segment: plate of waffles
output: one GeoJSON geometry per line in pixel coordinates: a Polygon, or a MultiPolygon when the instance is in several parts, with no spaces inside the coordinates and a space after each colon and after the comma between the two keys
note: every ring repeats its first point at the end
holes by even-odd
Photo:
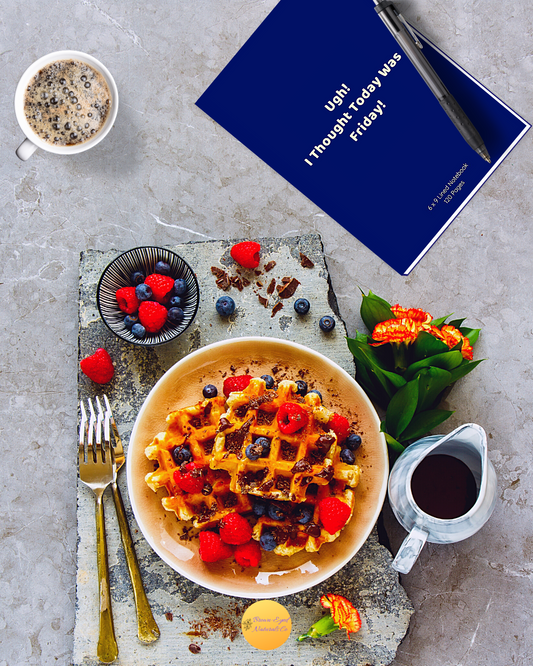
{"type": "Polygon", "coordinates": [[[241,337],[214,343],[187,355],[168,370],[150,391],[135,421],[130,440],[127,463],[128,490],[135,518],[149,545],[166,564],[186,578],[210,590],[236,597],[255,599],[273,598],[301,591],[322,582],[341,569],[361,548],[377,521],[385,497],[389,467],[386,444],[378,416],[370,400],[351,375],[323,354],[297,343],[268,337],[241,337]]]}

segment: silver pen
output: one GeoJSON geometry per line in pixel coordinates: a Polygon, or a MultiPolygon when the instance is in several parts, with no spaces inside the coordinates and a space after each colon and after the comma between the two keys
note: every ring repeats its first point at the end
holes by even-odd
{"type": "Polygon", "coordinates": [[[374,0],[376,11],[404,52],[435,96],[450,119],[471,148],[487,162],[491,163],[490,157],[482,138],[464,111],[446,87],[421,51],[423,45],[390,0],[374,0]]]}

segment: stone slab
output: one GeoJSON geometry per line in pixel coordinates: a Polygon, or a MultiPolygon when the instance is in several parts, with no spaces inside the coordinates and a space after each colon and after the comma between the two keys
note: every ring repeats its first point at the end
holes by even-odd
{"type": "MultiPolygon", "coordinates": [[[[136,526],[127,495],[125,472],[118,476],[147,593],[162,637],[152,646],[144,646],[137,641],[134,602],[111,497],[105,499],[113,612],[120,653],[116,664],[165,666],[177,663],[235,665],[264,665],[267,655],[269,664],[342,664],[384,666],[391,663],[408,627],[413,608],[391,565],[391,553],[379,543],[376,528],[358,554],[332,578],[309,590],[278,599],[289,611],[293,625],[291,637],[284,645],[269,654],[249,647],[240,630],[241,615],[252,602],[211,592],[181,577],[155,555],[136,526]],[[361,612],[364,627],[349,640],[339,631],[319,640],[298,643],[295,639],[323,614],[317,600],[323,592],[341,593],[351,599],[361,612]],[[201,648],[197,655],[189,650],[191,643],[201,648]]],[[[276,261],[274,269],[241,291],[233,287],[229,292],[237,303],[236,314],[227,320],[217,316],[213,306],[220,293],[210,268],[215,265],[235,275],[229,251],[234,241],[208,241],[168,247],[184,257],[196,271],[200,286],[201,300],[196,320],[178,340],[159,347],[142,348],[120,341],[105,327],[98,314],[95,298],[97,281],[105,266],[120,253],[116,251],[85,251],[80,257],[79,306],[79,354],[81,359],[103,345],[110,353],[116,365],[116,377],[104,389],[112,398],[115,416],[126,443],[137,413],[151,387],[168,368],[191,351],[218,340],[247,335],[262,335],[294,340],[325,354],[354,376],[354,363],[345,341],[346,330],[338,311],[335,295],[331,287],[320,236],[311,234],[283,239],[260,239],[263,262],[276,261]],[[274,296],[265,308],[259,301],[272,277],[279,281],[285,276],[297,278],[302,284],[280,312],[273,315],[274,296]],[[311,301],[311,313],[305,318],[296,316],[291,303],[300,295],[311,301]],[[333,313],[338,323],[333,332],[325,336],[318,327],[318,318],[333,313]],[[304,268],[301,264],[300,252],[312,260],[314,268],[304,268]]],[[[78,483],[77,599],[73,665],[88,666],[99,663],[95,656],[98,627],[94,503],[92,494],[82,483],[78,483]]],[[[95,396],[95,385],[80,373],[79,399],[95,396]]]]}

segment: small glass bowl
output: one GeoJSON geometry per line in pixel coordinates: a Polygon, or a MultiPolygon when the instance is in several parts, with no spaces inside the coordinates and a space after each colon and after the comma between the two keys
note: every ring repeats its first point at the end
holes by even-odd
{"type": "Polygon", "coordinates": [[[103,321],[110,330],[120,338],[136,345],[149,347],[167,343],[177,338],[188,328],[195,318],[199,304],[199,286],[194,272],[184,259],[175,253],[165,248],[149,246],[144,246],[131,249],[120,255],[105,268],[98,283],[96,296],[98,308],[103,321]],[[187,291],[183,298],[182,309],[184,313],[183,319],[178,325],[168,321],[158,333],[146,333],[145,338],[138,338],[123,324],[126,313],[121,310],[116,299],[116,293],[120,288],[133,286],[131,276],[136,271],[142,271],[145,276],[155,272],[155,266],[160,260],[170,264],[170,276],[174,279],[185,279],[187,286],[187,291]]]}

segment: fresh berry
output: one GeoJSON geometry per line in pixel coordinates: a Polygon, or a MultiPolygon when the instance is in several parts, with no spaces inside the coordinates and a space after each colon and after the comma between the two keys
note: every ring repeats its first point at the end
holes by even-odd
{"type": "Polygon", "coordinates": [[[294,303],[294,309],[298,314],[303,315],[307,314],[309,312],[310,308],[310,304],[308,300],[304,298],[298,298],[294,303]]]}
{"type": "Polygon", "coordinates": [[[307,392],[308,388],[307,384],[305,381],[301,380],[297,380],[296,382],[297,388],[296,394],[303,396],[305,396],[307,392]]]}
{"type": "Polygon", "coordinates": [[[116,299],[120,309],[127,314],[132,314],[137,311],[139,303],[138,299],[135,292],[135,287],[125,287],[116,291],[116,299]]]}
{"type": "Polygon", "coordinates": [[[262,447],[258,446],[254,443],[247,446],[245,450],[245,454],[248,459],[252,461],[256,461],[261,457],[262,453],[262,447]]]}
{"type": "Polygon", "coordinates": [[[347,418],[335,413],[330,419],[328,423],[329,428],[334,431],[337,437],[338,443],[341,444],[346,440],[349,434],[350,430],[350,424],[347,418]]]}
{"type": "Polygon", "coordinates": [[[182,322],[184,318],[184,313],[182,309],[178,307],[169,308],[167,314],[168,320],[175,324],[178,324],[182,322]]]}
{"type": "Polygon", "coordinates": [[[135,288],[135,292],[136,296],[139,301],[146,301],[151,300],[153,296],[152,290],[147,284],[141,283],[135,288]]]}
{"type": "Polygon", "coordinates": [[[329,332],[332,331],[335,327],[335,323],[336,325],[335,319],[332,317],[327,315],[327,316],[322,317],[319,322],[319,326],[323,332],[329,332]]]}
{"type": "Polygon", "coordinates": [[[139,323],[134,323],[131,329],[132,334],[136,337],[140,339],[144,338],[146,334],[146,330],[144,326],[143,325],[139,323]]]}
{"type": "Polygon", "coordinates": [[[345,448],[341,450],[340,455],[340,460],[344,463],[352,465],[355,464],[355,456],[353,452],[353,451],[348,448],[345,448]]]}
{"type": "Polygon", "coordinates": [[[167,320],[167,309],[162,305],[153,301],[142,301],[139,307],[139,319],[141,323],[149,333],[155,333],[162,329],[167,320]]]}
{"type": "Polygon", "coordinates": [[[230,252],[233,259],[242,267],[250,269],[256,268],[259,264],[260,259],[259,254],[261,247],[259,243],[251,241],[244,241],[233,246],[230,252]]]}
{"type": "Polygon", "coordinates": [[[114,374],[114,368],[112,360],[108,352],[102,348],[98,348],[92,355],[80,361],[80,365],[82,372],[93,381],[99,384],[104,384],[110,381],[114,374]]]}
{"type": "Polygon", "coordinates": [[[261,448],[262,452],[261,456],[264,457],[268,456],[270,452],[271,441],[266,437],[265,436],[261,436],[256,439],[254,443],[257,446],[261,448]]]}
{"type": "Polygon", "coordinates": [[[304,409],[299,404],[286,402],[281,405],[277,414],[277,420],[279,428],[283,434],[293,434],[307,425],[308,421],[308,416],[304,409]]]}
{"type": "Polygon", "coordinates": [[[158,261],[155,266],[154,268],[154,272],[163,275],[168,276],[170,275],[171,269],[170,265],[166,262],[162,261],[158,261]]]}
{"type": "Polygon", "coordinates": [[[182,296],[187,292],[188,286],[186,280],[182,278],[179,278],[174,281],[174,294],[177,296],[182,296]]]}
{"type": "Polygon", "coordinates": [[[229,296],[221,296],[216,302],[215,306],[217,311],[219,315],[224,316],[230,316],[235,310],[235,303],[233,299],[229,296]]]}
{"type": "Polygon", "coordinates": [[[174,280],[169,276],[154,273],[147,276],[144,284],[150,287],[152,291],[154,300],[162,304],[168,303],[172,294],[174,287],[174,280]]]}
{"type": "Polygon", "coordinates": [[[258,542],[251,539],[248,543],[237,545],[234,550],[234,557],[238,564],[245,567],[256,567],[259,565],[261,558],[261,550],[258,542]]]}
{"type": "Polygon", "coordinates": [[[169,308],[177,307],[181,309],[183,305],[183,301],[182,297],[176,296],[172,296],[170,299],[168,304],[169,308]]]}
{"type": "Polygon", "coordinates": [[[182,445],[174,447],[171,451],[171,454],[174,461],[177,465],[181,465],[185,462],[190,462],[193,458],[192,454],[190,450],[187,446],[182,445]]]}
{"type": "Polygon", "coordinates": [[[346,439],[344,443],[345,447],[354,451],[358,449],[362,442],[361,438],[358,434],[350,433],[346,439]]]}
{"type": "Polygon", "coordinates": [[[219,522],[219,533],[221,538],[225,543],[233,545],[238,545],[246,543],[252,538],[252,528],[249,522],[244,517],[237,513],[233,512],[223,517],[219,522]]]}
{"type": "Polygon", "coordinates": [[[218,391],[217,387],[211,384],[209,384],[203,387],[203,394],[204,398],[208,399],[216,397],[218,395],[218,391]]]}
{"type": "Polygon", "coordinates": [[[313,389],[308,392],[309,394],[314,393],[312,394],[317,394],[321,401],[323,400],[322,394],[318,391],[319,390],[313,389]]]}
{"type": "Polygon", "coordinates": [[[272,551],[276,548],[277,544],[275,539],[273,533],[268,531],[262,533],[259,542],[261,548],[267,551],[272,551]]]}
{"type": "Polygon", "coordinates": [[[131,276],[131,282],[133,286],[136,286],[144,282],[145,278],[144,272],[140,271],[135,271],[131,276]]]}
{"type": "Polygon", "coordinates": [[[299,504],[294,511],[293,516],[296,521],[301,524],[306,524],[310,521],[313,516],[314,510],[314,506],[307,504],[299,504]]]}
{"type": "Polygon", "coordinates": [[[200,541],[199,553],[200,559],[205,562],[215,562],[232,556],[233,550],[229,545],[224,543],[216,532],[206,530],[199,532],[199,543],[200,541]]]}
{"type": "Polygon", "coordinates": [[[232,376],[228,377],[224,380],[223,387],[223,393],[227,398],[231,392],[242,391],[248,386],[252,378],[250,375],[241,375],[239,376],[232,376]]]}
{"type": "Polygon", "coordinates": [[[134,314],[129,314],[124,318],[124,322],[123,322],[125,326],[128,330],[132,330],[133,325],[138,323],[139,322],[138,315],[134,314]]]}
{"type": "Polygon", "coordinates": [[[275,382],[274,378],[270,375],[265,374],[260,377],[265,381],[265,388],[270,389],[274,388],[275,382]]]}
{"type": "Polygon", "coordinates": [[[287,516],[288,509],[280,503],[270,503],[268,506],[268,515],[272,520],[281,521],[285,520],[287,516]]]}
{"type": "Polygon", "coordinates": [[[182,491],[189,493],[200,493],[204,486],[205,468],[192,461],[182,465],[174,471],[173,478],[182,491]]]}
{"type": "Polygon", "coordinates": [[[351,508],[345,503],[340,500],[336,497],[327,497],[320,500],[318,504],[319,515],[319,519],[325,530],[333,535],[344,527],[351,515],[351,508]]]}
{"type": "Polygon", "coordinates": [[[268,504],[265,500],[258,498],[253,497],[253,504],[252,509],[255,516],[260,517],[266,514],[268,510],[268,504]]]}

